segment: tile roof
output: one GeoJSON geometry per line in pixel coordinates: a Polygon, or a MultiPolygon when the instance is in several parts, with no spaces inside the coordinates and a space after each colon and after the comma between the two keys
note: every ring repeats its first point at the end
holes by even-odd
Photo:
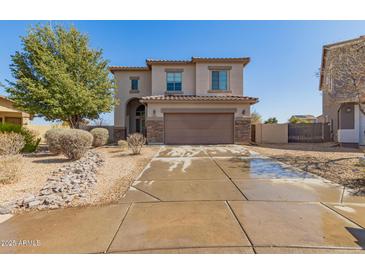
{"type": "Polygon", "coordinates": [[[112,73],[115,71],[142,71],[149,70],[151,65],[154,64],[190,64],[202,62],[206,62],[225,63],[227,62],[232,63],[242,63],[244,66],[250,62],[250,58],[246,57],[228,58],[217,58],[197,57],[193,57],[189,60],[177,60],[155,59],[146,59],[146,65],[148,65],[144,67],[140,67],[118,66],[113,66],[109,67],[109,69],[112,73]]]}
{"type": "Polygon", "coordinates": [[[9,98],[9,97],[2,95],[0,95],[0,98],[8,101],[12,102],[14,101],[9,98]]]}
{"type": "Polygon", "coordinates": [[[113,73],[115,71],[148,71],[149,69],[149,67],[136,66],[132,67],[134,66],[111,66],[107,69],[113,73]]]}
{"type": "Polygon", "coordinates": [[[146,63],[147,65],[156,64],[167,64],[165,63],[172,64],[188,64],[193,62],[190,60],[173,60],[157,59],[146,59],[146,63]]]}
{"type": "Polygon", "coordinates": [[[364,35],[353,39],[342,41],[330,44],[325,45],[322,47],[326,48],[330,48],[333,47],[342,46],[348,44],[355,43],[364,39],[365,39],[365,36],[364,35]]]}
{"type": "Polygon", "coordinates": [[[219,96],[211,96],[205,95],[207,96],[187,95],[155,95],[153,96],[146,96],[141,98],[142,103],[143,102],[160,101],[182,101],[186,102],[187,101],[193,101],[220,102],[248,102],[252,104],[257,103],[259,98],[244,96],[225,95],[219,96]]]}
{"type": "Polygon", "coordinates": [[[246,57],[228,58],[214,58],[196,57],[192,57],[192,62],[237,62],[241,63],[241,62],[245,64],[249,63],[250,59],[251,58],[246,57]]]}

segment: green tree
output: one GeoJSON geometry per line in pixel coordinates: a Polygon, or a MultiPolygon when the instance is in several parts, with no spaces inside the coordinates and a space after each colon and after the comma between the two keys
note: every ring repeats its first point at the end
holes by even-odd
{"type": "Polygon", "coordinates": [[[277,118],[275,117],[271,117],[267,119],[264,123],[267,124],[277,124],[278,122],[277,118]]]}
{"type": "Polygon", "coordinates": [[[288,120],[290,124],[291,123],[308,123],[310,122],[306,119],[302,119],[297,117],[292,117],[288,120]]]}
{"type": "Polygon", "coordinates": [[[262,121],[262,117],[258,112],[254,111],[251,114],[251,123],[254,124],[261,123],[262,121]]]}
{"type": "Polygon", "coordinates": [[[87,36],[81,33],[74,27],[68,29],[61,26],[52,27],[48,25],[43,26],[39,25],[30,29],[25,37],[21,37],[22,49],[11,56],[12,62],[10,69],[15,81],[6,81],[9,85],[6,89],[14,103],[17,107],[34,115],[38,115],[50,121],[59,120],[66,122],[73,128],[79,128],[80,124],[87,119],[98,119],[100,114],[104,112],[109,112],[114,104],[114,92],[115,88],[113,80],[109,78],[108,63],[102,56],[102,50],[94,50],[89,47],[89,40],[87,36]]]}

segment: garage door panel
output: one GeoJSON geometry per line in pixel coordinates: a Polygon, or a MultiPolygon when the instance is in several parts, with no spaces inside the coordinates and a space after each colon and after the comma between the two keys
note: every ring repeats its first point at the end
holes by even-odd
{"type": "Polygon", "coordinates": [[[233,143],[233,121],[234,117],[233,113],[165,113],[165,144],[218,144],[233,143]]]}

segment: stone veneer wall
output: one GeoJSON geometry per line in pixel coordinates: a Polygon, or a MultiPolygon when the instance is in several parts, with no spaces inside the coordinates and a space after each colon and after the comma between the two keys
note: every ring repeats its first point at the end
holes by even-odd
{"type": "Polygon", "coordinates": [[[236,118],[234,124],[234,142],[237,143],[246,143],[244,144],[250,143],[251,137],[251,118],[236,118]]]}
{"type": "Polygon", "coordinates": [[[149,119],[147,120],[146,121],[147,143],[152,144],[163,144],[164,140],[164,120],[162,119],[149,119]]]}
{"type": "Polygon", "coordinates": [[[114,127],[113,141],[116,142],[119,140],[125,140],[126,138],[126,128],[124,127],[114,127]]]}

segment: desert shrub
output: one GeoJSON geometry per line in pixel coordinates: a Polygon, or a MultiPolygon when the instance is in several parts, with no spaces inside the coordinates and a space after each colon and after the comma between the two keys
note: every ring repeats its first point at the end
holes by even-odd
{"type": "Polygon", "coordinates": [[[130,135],[127,137],[128,146],[132,149],[133,154],[140,154],[140,152],[143,146],[146,142],[146,138],[141,134],[139,133],[135,133],[130,135]]]}
{"type": "Polygon", "coordinates": [[[59,141],[59,139],[62,133],[63,132],[68,129],[58,128],[54,128],[49,130],[45,133],[45,136],[46,142],[48,146],[48,150],[52,153],[56,154],[60,154],[62,151],[61,152],[61,147],[59,141]]]}
{"type": "Polygon", "coordinates": [[[25,142],[24,138],[21,134],[13,132],[0,132],[0,156],[4,156],[13,155],[19,154],[20,152],[23,148],[25,144],[25,142]]]}
{"type": "Polygon", "coordinates": [[[19,180],[22,164],[22,156],[18,154],[16,155],[0,156],[0,184],[8,184],[15,183],[19,180]]]}
{"type": "Polygon", "coordinates": [[[67,129],[62,132],[59,137],[59,143],[61,148],[61,152],[68,158],[72,160],[77,160],[83,157],[92,144],[93,138],[92,134],[87,131],[78,129],[67,129]]]}
{"type": "Polygon", "coordinates": [[[125,140],[119,140],[117,143],[119,147],[123,150],[129,149],[128,148],[128,142],[125,140]]]}
{"type": "Polygon", "coordinates": [[[107,129],[103,128],[95,128],[90,131],[90,132],[93,136],[93,146],[96,147],[102,146],[106,144],[107,144],[109,137],[109,132],[107,129]]]}
{"type": "Polygon", "coordinates": [[[22,152],[34,152],[36,151],[38,147],[40,142],[41,142],[41,138],[38,137],[38,133],[32,130],[25,128],[23,128],[23,135],[25,139],[25,144],[23,150],[22,148],[22,152]]]}
{"type": "Polygon", "coordinates": [[[22,149],[22,152],[32,152],[36,151],[41,140],[41,138],[37,138],[37,134],[33,131],[19,125],[8,123],[3,123],[5,124],[0,124],[0,132],[13,132],[21,134],[24,138],[25,143],[22,149]]]}

